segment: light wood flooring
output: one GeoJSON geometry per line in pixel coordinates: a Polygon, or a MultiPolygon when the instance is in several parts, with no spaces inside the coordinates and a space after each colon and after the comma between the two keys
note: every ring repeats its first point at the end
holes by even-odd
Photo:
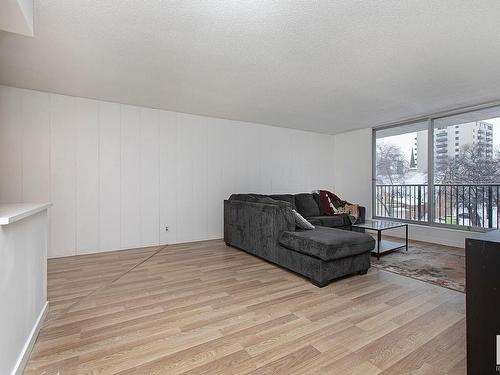
{"type": "Polygon", "coordinates": [[[465,347],[464,294],[371,267],[367,275],[343,278],[320,290],[299,276],[236,249],[228,247],[220,240],[157,247],[55,259],[48,263],[49,276],[48,283],[50,311],[38,338],[24,374],[343,374],[465,374],[465,347]]]}

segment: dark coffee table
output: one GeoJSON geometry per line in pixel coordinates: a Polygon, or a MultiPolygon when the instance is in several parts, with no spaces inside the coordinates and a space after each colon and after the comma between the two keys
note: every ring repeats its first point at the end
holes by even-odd
{"type": "Polygon", "coordinates": [[[354,228],[358,228],[368,230],[372,230],[377,232],[377,243],[376,247],[371,253],[377,255],[377,259],[380,259],[380,255],[386,253],[405,247],[408,252],[408,224],[400,222],[387,221],[383,220],[366,220],[365,223],[354,224],[350,227],[354,228]],[[398,228],[400,227],[405,227],[405,243],[383,240],[381,238],[382,231],[390,229],[398,228]]]}

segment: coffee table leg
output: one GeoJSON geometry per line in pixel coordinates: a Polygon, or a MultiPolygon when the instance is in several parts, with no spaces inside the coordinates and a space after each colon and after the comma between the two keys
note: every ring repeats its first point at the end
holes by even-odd
{"type": "Polygon", "coordinates": [[[406,251],[408,251],[408,225],[405,226],[406,230],[406,237],[405,235],[406,241],[406,251]]]}
{"type": "Polygon", "coordinates": [[[381,230],[377,231],[377,260],[381,259],[380,258],[380,249],[381,235],[381,231],[379,231],[381,230]]]}

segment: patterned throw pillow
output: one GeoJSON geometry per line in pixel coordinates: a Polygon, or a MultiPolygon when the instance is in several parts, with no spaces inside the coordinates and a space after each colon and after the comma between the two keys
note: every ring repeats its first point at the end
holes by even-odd
{"type": "Polygon", "coordinates": [[[315,227],[301,215],[295,210],[293,208],[292,211],[294,215],[296,226],[302,229],[310,230],[315,229],[315,227]]]}

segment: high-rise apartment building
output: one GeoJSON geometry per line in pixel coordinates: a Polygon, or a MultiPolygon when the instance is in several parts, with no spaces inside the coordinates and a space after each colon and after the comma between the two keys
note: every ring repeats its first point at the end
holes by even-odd
{"type": "MultiPolygon", "coordinates": [[[[436,166],[444,163],[449,159],[459,155],[461,149],[466,145],[475,146],[477,145],[480,156],[490,159],[493,157],[493,125],[484,121],[478,121],[459,124],[436,129],[434,135],[434,158],[436,166]]],[[[427,131],[418,131],[415,139],[413,151],[417,168],[421,172],[427,172],[428,166],[427,147],[428,149],[427,131]]]]}

